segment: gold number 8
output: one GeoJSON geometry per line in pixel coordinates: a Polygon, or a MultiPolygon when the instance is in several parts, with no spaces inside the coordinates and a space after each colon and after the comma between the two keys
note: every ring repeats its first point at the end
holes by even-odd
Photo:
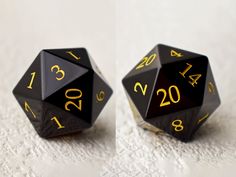
{"type": "Polygon", "coordinates": [[[176,128],[173,129],[177,132],[181,131],[185,128],[184,127],[182,123],[182,120],[181,120],[177,119],[179,120],[174,120],[171,125],[176,128]]]}

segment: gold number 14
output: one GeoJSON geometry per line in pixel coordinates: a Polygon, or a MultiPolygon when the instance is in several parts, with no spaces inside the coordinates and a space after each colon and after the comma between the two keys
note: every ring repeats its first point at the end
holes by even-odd
{"type": "MultiPolygon", "coordinates": [[[[189,75],[189,79],[191,80],[189,82],[194,88],[196,83],[197,85],[197,82],[200,78],[202,75],[200,74],[192,74],[194,75],[189,75]]],[[[187,66],[185,70],[181,72],[178,73],[185,78],[185,74],[192,68],[192,65],[188,63],[186,63],[187,66]]]]}

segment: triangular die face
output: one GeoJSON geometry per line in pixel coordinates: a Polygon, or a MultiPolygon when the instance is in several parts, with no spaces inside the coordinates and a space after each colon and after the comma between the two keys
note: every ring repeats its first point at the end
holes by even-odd
{"type": "Polygon", "coordinates": [[[214,80],[214,79],[210,65],[208,65],[206,81],[204,95],[204,99],[203,104],[209,104],[207,105],[211,104],[215,109],[220,105],[220,99],[216,84],[214,80]]]}
{"type": "Polygon", "coordinates": [[[198,57],[202,57],[204,55],[198,54],[184,50],[183,50],[173,47],[161,44],[158,44],[158,48],[161,64],[166,64],[174,62],[183,61],[187,59],[198,58],[198,57]]]}
{"type": "Polygon", "coordinates": [[[134,119],[139,127],[143,128],[143,129],[151,131],[155,133],[161,131],[161,130],[156,127],[155,127],[149,123],[143,120],[143,119],[136,107],[132,100],[130,98],[128,94],[126,93],[128,92],[125,92],[127,96],[129,102],[133,115],[134,119]]]}
{"type": "Polygon", "coordinates": [[[107,81],[98,67],[91,56],[88,54],[89,56],[90,62],[92,66],[93,71],[98,75],[99,75],[100,79],[101,77],[106,83],[107,81]]]}
{"type": "Polygon", "coordinates": [[[75,133],[91,127],[91,124],[89,124],[78,117],[66,111],[62,110],[62,109],[48,103],[44,103],[44,115],[42,124],[43,124],[40,136],[45,138],[49,138],[72,133],[75,133]]]}
{"type": "Polygon", "coordinates": [[[144,119],[146,116],[147,109],[149,105],[149,104],[153,91],[153,90],[158,72],[158,69],[156,68],[153,69],[140,74],[135,75],[131,77],[125,78],[122,81],[124,86],[129,96],[135,105],[139,112],[142,116],[144,119]]]}
{"type": "Polygon", "coordinates": [[[196,107],[194,108],[177,112],[170,114],[165,115],[153,118],[146,120],[148,122],[152,125],[158,128],[182,141],[186,142],[190,140],[191,140],[192,136],[193,127],[194,127],[193,121],[197,114],[198,114],[200,107],[196,107]]]}
{"type": "Polygon", "coordinates": [[[71,82],[72,82],[83,75],[87,72],[88,72],[88,69],[82,67],[74,64],[56,56],[46,52],[42,52],[42,71],[43,91],[43,99],[44,99],[71,82]]]}
{"type": "Polygon", "coordinates": [[[147,115],[147,119],[153,117],[160,116],[172,113],[173,111],[177,112],[183,110],[202,105],[204,93],[206,74],[208,62],[206,58],[201,58],[197,59],[189,59],[187,62],[193,66],[186,72],[184,76],[181,74],[188,66],[185,61],[181,61],[173,63],[169,63],[168,65],[163,65],[158,75],[152,98],[147,115]],[[191,76],[196,74],[201,74],[201,77],[197,79],[191,76]],[[193,82],[192,78],[197,81],[193,82]]]}
{"type": "Polygon", "coordinates": [[[93,81],[93,88],[92,105],[92,124],[95,121],[100,113],[111,96],[112,94],[112,90],[106,82],[95,73],[94,72],[93,81]]]}
{"type": "Polygon", "coordinates": [[[31,98],[27,98],[19,95],[15,95],[15,97],[22,109],[25,113],[28,118],[37,132],[40,133],[42,125],[43,113],[43,106],[41,101],[32,99],[31,98]]]}
{"type": "Polygon", "coordinates": [[[65,111],[70,113],[79,118],[90,124],[92,120],[92,99],[93,79],[93,73],[90,69],[90,71],[80,77],[74,81],[70,83],[64,87],[55,92],[45,99],[45,101],[60,108],[65,111]]]}
{"type": "Polygon", "coordinates": [[[194,125],[193,134],[207,121],[214,112],[219,105],[219,103],[207,103],[203,104],[199,112],[199,113],[196,118],[194,122],[194,125]]]}
{"type": "Polygon", "coordinates": [[[161,65],[160,62],[159,55],[156,45],[147,55],[143,57],[137,65],[125,76],[126,78],[131,77],[135,75],[143,73],[149,70],[158,69],[156,68],[160,69],[161,65]]]}
{"type": "Polygon", "coordinates": [[[58,57],[62,58],[71,62],[85,67],[89,69],[93,69],[92,68],[89,58],[87,50],[84,48],[69,48],[65,49],[45,49],[44,51],[48,52],[58,57]]]}
{"type": "Polygon", "coordinates": [[[42,99],[42,92],[41,73],[41,58],[40,54],[39,54],[31,65],[13,90],[13,94],[18,94],[26,97],[33,98],[40,100],[42,99]]]}

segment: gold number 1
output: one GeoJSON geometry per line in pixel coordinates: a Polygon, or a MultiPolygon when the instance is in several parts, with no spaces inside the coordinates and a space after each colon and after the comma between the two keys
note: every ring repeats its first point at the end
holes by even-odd
{"type": "Polygon", "coordinates": [[[32,89],[32,85],[36,74],[36,72],[32,72],[31,75],[31,80],[28,86],[27,87],[28,89],[32,89]]]}
{"type": "Polygon", "coordinates": [[[70,51],[67,51],[66,53],[70,54],[71,56],[77,60],[81,59],[79,58],[81,57],[79,57],[72,53],[74,52],[70,51]]]}
{"type": "Polygon", "coordinates": [[[54,120],[58,126],[57,130],[58,129],[61,129],[66,127],[62,125],[61,124],[58,120],[57,117],[53,116],[55,117],[51,118],[52,122],[54,120]]]}
{"type": "Polygon", "coordinates": [[[209,117],[209,113],[207,113],[207,114],[198,120],[197,124],[198,124],[204,120],[209,117]]]}

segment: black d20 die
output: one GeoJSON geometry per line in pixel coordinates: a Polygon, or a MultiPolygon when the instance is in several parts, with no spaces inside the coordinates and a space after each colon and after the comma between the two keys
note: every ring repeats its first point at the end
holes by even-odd
{"type": "Polygon", "coordinates": [[[14,95],[36,130],[41,137],[47,138],[66,134],[80,131],[91,127],[109,99],[112,93],[112,91],[94,62],[85,48],[72,48],[70,49],[50,49],[42,50],[16,86],[13,91],[14,95]]]}
{"type": "Polygon", "coordinates": [[[183,141],[189,141],[197,130],[215,110],[220,105],[220,101],[216,86],[209,63],[208,58],[202,55],[159,44],[152,49],[125,77],[122,82],[124,86],[135,118],[139,126],[154,131],[162,130],[183,141]]]}

